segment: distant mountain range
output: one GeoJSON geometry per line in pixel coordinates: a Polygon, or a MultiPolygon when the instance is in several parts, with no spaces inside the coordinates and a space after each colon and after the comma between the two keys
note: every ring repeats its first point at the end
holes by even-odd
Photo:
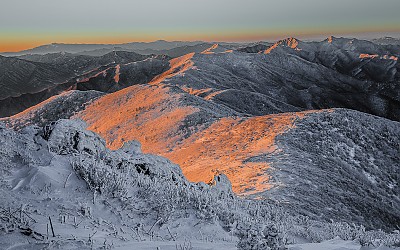
{"type": "Polygon", "coordinates": [[[372,39],[371,41],[377,44],[382,45],[400,45],[400,39],[398,38],[388,37],[384,37],[382,38],[372,39]]]}
{"type": "Polygon", "coordinates": [[[99,50],[103,49],[108,51],[105,54],[111,51],[116,50],[134,51],[135,50],[166,50],[178,47],[185,46],[194,45],[199,44],[204,42],[197,41],[193,42],[188,42],[176,41],[170,42],[162,40],[151,42],[136,42],[121,44],[73,44],[55,43],[44,45],[31,49],[25,50],[18,52],[5,52],[0,54],[7,56],[16,56],[30,54],[40,54],[57,53],[61,52],[78,54],[81,53],[83,54],[90,53],[90,51],[99,50]]]}
{"type": "MultiPolygon", "coordinates": [[[[213,44],[216,42],[192,41],[171,41],[159,40],[152,42],[135,42],[120,44],[75,44],[55,43],[43,45],[30,49],[14,52],[1,52],[0,55],[7,56],[38,55],[42,55],[52,53],[67,53],[94,56],[101,56],[114,51],[128,51],[146,55],[151,54],[164,54],[168,55],[168,50],[174,50],[173,54],[181,47],[188,47],[205,44],[213,44]]],[[[232,43],[220,42],[218,43],[226,47],[237,48],[235,49],[242,47],[242,49],[247,48],[247,52],[251,52],[251,50],[263,50],[274,43],[269,42],[247,43],[232,43]]],[[[370,40],[379,45],[400,45],[400,39],[391,37],[384,37],[370,40]]],[[[185,55],[180,53],[177,56],[185,55]]]]}

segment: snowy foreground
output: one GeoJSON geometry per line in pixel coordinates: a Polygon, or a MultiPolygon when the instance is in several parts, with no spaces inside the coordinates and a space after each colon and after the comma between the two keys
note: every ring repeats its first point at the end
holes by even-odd
{"type": "Polygon", "coordinates": [[[17,133],[0,124],[0,249],[237,249],[357,249],[391,249],[400,246],[400,234],[396,232],[389,234],[379,231],[366,231],[364,227],[343,223],[315,221],[303,216],[293,215],[278,205],[265,200],[247,200],[238,198],[233,194],[230,183],[224,175],[216,176],[210,184],[188,182],[177,165],[162,157],[141,153],[139,142],[127,142],[120,150],[112,151],[106,148],[104,140],[94,133],[86,130],[83,122],[68,120],[61,120],[42,128],[30,126],[17,133]]]}

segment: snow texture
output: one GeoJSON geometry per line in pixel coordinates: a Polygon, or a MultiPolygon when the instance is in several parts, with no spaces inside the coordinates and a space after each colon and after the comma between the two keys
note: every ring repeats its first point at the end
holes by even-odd
{"type": "Polygon", "coordinates": [[[42,128],[30,126],[17,133],[0,125],[0,140],[3,146],[0,150],[0,219],[1,223],[0,236],[0,245],[6,249],[40,249],[44,248],[79,249],[101,248],[106,249],[148,249],[160,247],[164,249],[232,249],[236,247],[243,249],[284,249],[285,244],[296,249],[307,249],[307,245],[290,245],[294,243],[329,240],[337,236],[360,245],[393,245],[399,243],[400,237],[398,233],[388,234],[378,231],[367,231],[362,227],[352,226],[345,223],[322,223],[303,216],[293,216],[281,206],[263,201],[238,199],[233,193],[228,179],[224,175],[216,176],[212,183],[190,183],[184,177],[179,167],[164,158],[141,153],[137,142],[127,143],[121,150],[111,151],[105,147],[105,141],[93,132],[85,130],[85,125],[82,121],[60,120],[42,128]]]}

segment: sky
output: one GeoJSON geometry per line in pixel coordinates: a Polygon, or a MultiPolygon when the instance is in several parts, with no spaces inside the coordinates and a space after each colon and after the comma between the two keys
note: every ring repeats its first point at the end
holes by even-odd
{"type": "Polygon", "coordinates": [[[232,0],[67,0],[0,0],[0,51],[16,51],[54,42],[61,43],[121,43],[137,41],[171,40],[236,41],[252,41],[271,40],[292,37],[302,38],[325,37],[332,35],[361,37],[376,36],[400,36],[400,0],[232,0]]]}

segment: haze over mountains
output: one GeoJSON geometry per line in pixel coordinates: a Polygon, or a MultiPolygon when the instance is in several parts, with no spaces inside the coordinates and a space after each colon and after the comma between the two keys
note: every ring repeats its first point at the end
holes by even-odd
{"type": "MultiPolygon", "coordinates": [[[[78,55],[101,56],[114,51],[123,51],[134,52],[146,55],[151,54],[174,54],[180,53],[176,56],[184,55],[179,51],[184,49],[195,51],[198,46],[205,46],[210,43],[199,41],[190,42],[176,41],[170,42],[162,40],[159,40],[154,42],[137,42],[122,44],[73,44],[53,43],[18,52],[6,52],[0,53],[0,55],[7,56],[39,55],[42,55],[56,53],[69,53],[78,55]]],[[[232,46],[236,47],[242,45],[239,43],[222,43],[228,46],[232,46]]]]}
{"type": "MultiPolygon", "coordinates": [[[[110,45],[57,45],[43,46],[19,53],[17,57],[0,57],[0,84],[5,90],[0,99],[0,114],[6,126],[24,132],[30,125],[45,126],[55,121],[60,135],[70,130],[62,141],[70,141],[65,150],[73,148],[75,137],[69,134],[86,135],[82,127],[65,122],[57,123],[58,119],[81,119],[88,125],[88,129],[99,134],[108,148],[116,150],[132,140],[140,142],[143,152],[160,155],[179,165],[183,174],[189,181],[211,183],[218,174],[225,174],[231,183],[233,192],[247,199],[259,199],[277,204],[294,217],[301,215],[322,223],[330,220],[365,226],[369,229],[397,230],[400,223],[400,77],[399,66],[400,46],[395,39],[386,38],[370,41],[331,37],[319,42],[305,42],[291,37],[274,43],[238,44],[221,43],[217,44],[156,41],[150,44],[134,43],[115,48],[110,45]]],[[[88,148],[90,157],[96,157],[96,149],[88,148]]],[[[118,165],[107,163],[106,157],[100,159],[112,169],[118,165]]],[[[59,142],[55,136],[48,143],[59,142]]],[[[83,146],[77,151],[84,154],[83,146]]],[[[63,155],[58,148],[56,154],[63,155]]]]}
{"type": "Polygon", "coordinates": [[[72,44],[54,43],[40,46],[35,48],[22,51],[18,52],[6,52],[1,54],[9,56],[14,56],[30,54],[43,54],[64,52],[69,53],[73,53],[77,54],[82,53],[103,49],[115,50],[115,48],[122,50],[128,51],[137,50],[166,50],[174,48],[179,47],[198,44],[203,42],[180,42],[182,41],[169,42],[162,40],[147,43],[145,42],[137,42],[122,44],[114,45],[116,44],[72,44]]]}

